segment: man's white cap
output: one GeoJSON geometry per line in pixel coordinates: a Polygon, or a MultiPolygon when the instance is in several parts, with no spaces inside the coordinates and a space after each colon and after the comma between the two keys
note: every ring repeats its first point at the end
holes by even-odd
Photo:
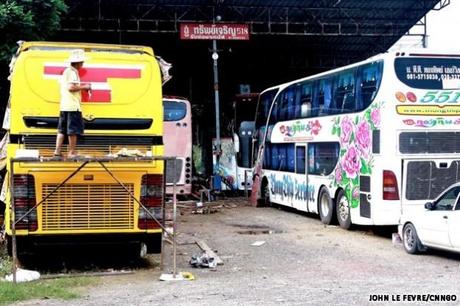
{"type": "Polygon", "coordinates": [[[85,53],[83,49],[75,49],[70,51],[70,56],[68,60],[68,62],[73,63],[83,62],[88,59],[85,55],[85,53]]]}

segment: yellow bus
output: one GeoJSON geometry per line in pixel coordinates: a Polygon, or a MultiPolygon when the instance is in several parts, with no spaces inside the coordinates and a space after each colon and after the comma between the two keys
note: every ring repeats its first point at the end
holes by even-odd
{"type": "MultiPolygon", "coordinates": [[[[163,127],[162,84],[160,68],[151,47],[80,43],[50,42],[25,42],[20,46],[12,69],[9,107],[9,142],[7,152],[7,161],[18,156],[18,152],[39,152],[39,157],[52,157],[54,151],[59,113],[60,93],[59,82],[62,72],[68,65],[67,60],[73,49],[84,49],[87,59],[79,73],[81,82],[90,82],[92,90],[89,94],[82,94],[82,111],[85,124],[85,134],[78,139],[77,149],[80,155],[94,157],[112,156],[120,152],[132,152],[147,156],[163,156],[163,127]]],[[[160,220],[164,214],[162,210],[164,185],[162,160],[109,162],[107,166],[114,178],[97,163],[90,163],[77,173],[52,195],[45,197],[79,167],[79,161],[64,160],[52,162],[14,162],[14,188],[13,192],[16,220],[23,219],[16,223],[17,252],[29,250],[42,244],[91,243],[129,243],[149,253],[161,252],[161,228],[152,216],[160,220]],[[120,181],[152,214],[147,213],[116,180],[120,181]],[[43,200],[45,200],[24,218],[24,214],[43,200]]],[[[11,246],[12,228],[10,194],[7,192],[5,218],[7,240],[11,246]]],[[[63,155],[66,155],[64,144],[63,155]]]]}

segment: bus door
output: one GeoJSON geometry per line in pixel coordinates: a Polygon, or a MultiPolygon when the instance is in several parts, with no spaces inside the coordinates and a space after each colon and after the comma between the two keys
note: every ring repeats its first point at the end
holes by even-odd
{"type": "Polygon", "coordinates": [[[448,187],[460,180],[460,160],[454,159],[418,158],[412,159],[403,159],[403,177],[401,187],[401,200],[403,213],[409,213],[414,210],[424,209],[424,204],[435,199],[448,187]]]}
{"type": "Polygon", "coordinates": [[[294,201],[294,207],[299,210],[305,211],[309,211],[308,206],[308,178],[306,168],[306,144],[296,144],[295,149],[295,174],[296,178],[294,201]]]}

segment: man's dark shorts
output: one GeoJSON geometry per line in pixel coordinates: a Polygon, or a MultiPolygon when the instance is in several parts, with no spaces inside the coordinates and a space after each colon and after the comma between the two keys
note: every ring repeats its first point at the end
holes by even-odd
{"type": "Polygon", "coordinates": [[[82,117],[82,113],[79,111],[61,111],[58,124],[58,132],[65,135],[82,135],[84,131],[84,122],[82,117]]]}

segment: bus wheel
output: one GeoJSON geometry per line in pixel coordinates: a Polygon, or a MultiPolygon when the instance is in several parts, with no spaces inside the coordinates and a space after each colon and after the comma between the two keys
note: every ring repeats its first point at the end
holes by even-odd
{"type": "Polygon", "coordinates": [[[337,195],[336,200],[336,209],[338,222],[341,228],[348,229],[350,229],[351,225],[350,207],[349,204],[348,200],[345,195],[343,190],[340,190],[337,195]]]}
{"type": "Polygon", "coordinates": [[[329,192],[326,187],[322,187],[320,191],[318,201],[320,220],[325,224],[331,224],[334,213],[334,206],[330,195],[329,192]]]}
{"type": "Polygon", "coordinates": [[[267,207],[271,206],[270,197],[270,192],[267,180],[262,183],[261,195],[261,199],[258,202],[258,206],[261,207],[267,207]]]}

